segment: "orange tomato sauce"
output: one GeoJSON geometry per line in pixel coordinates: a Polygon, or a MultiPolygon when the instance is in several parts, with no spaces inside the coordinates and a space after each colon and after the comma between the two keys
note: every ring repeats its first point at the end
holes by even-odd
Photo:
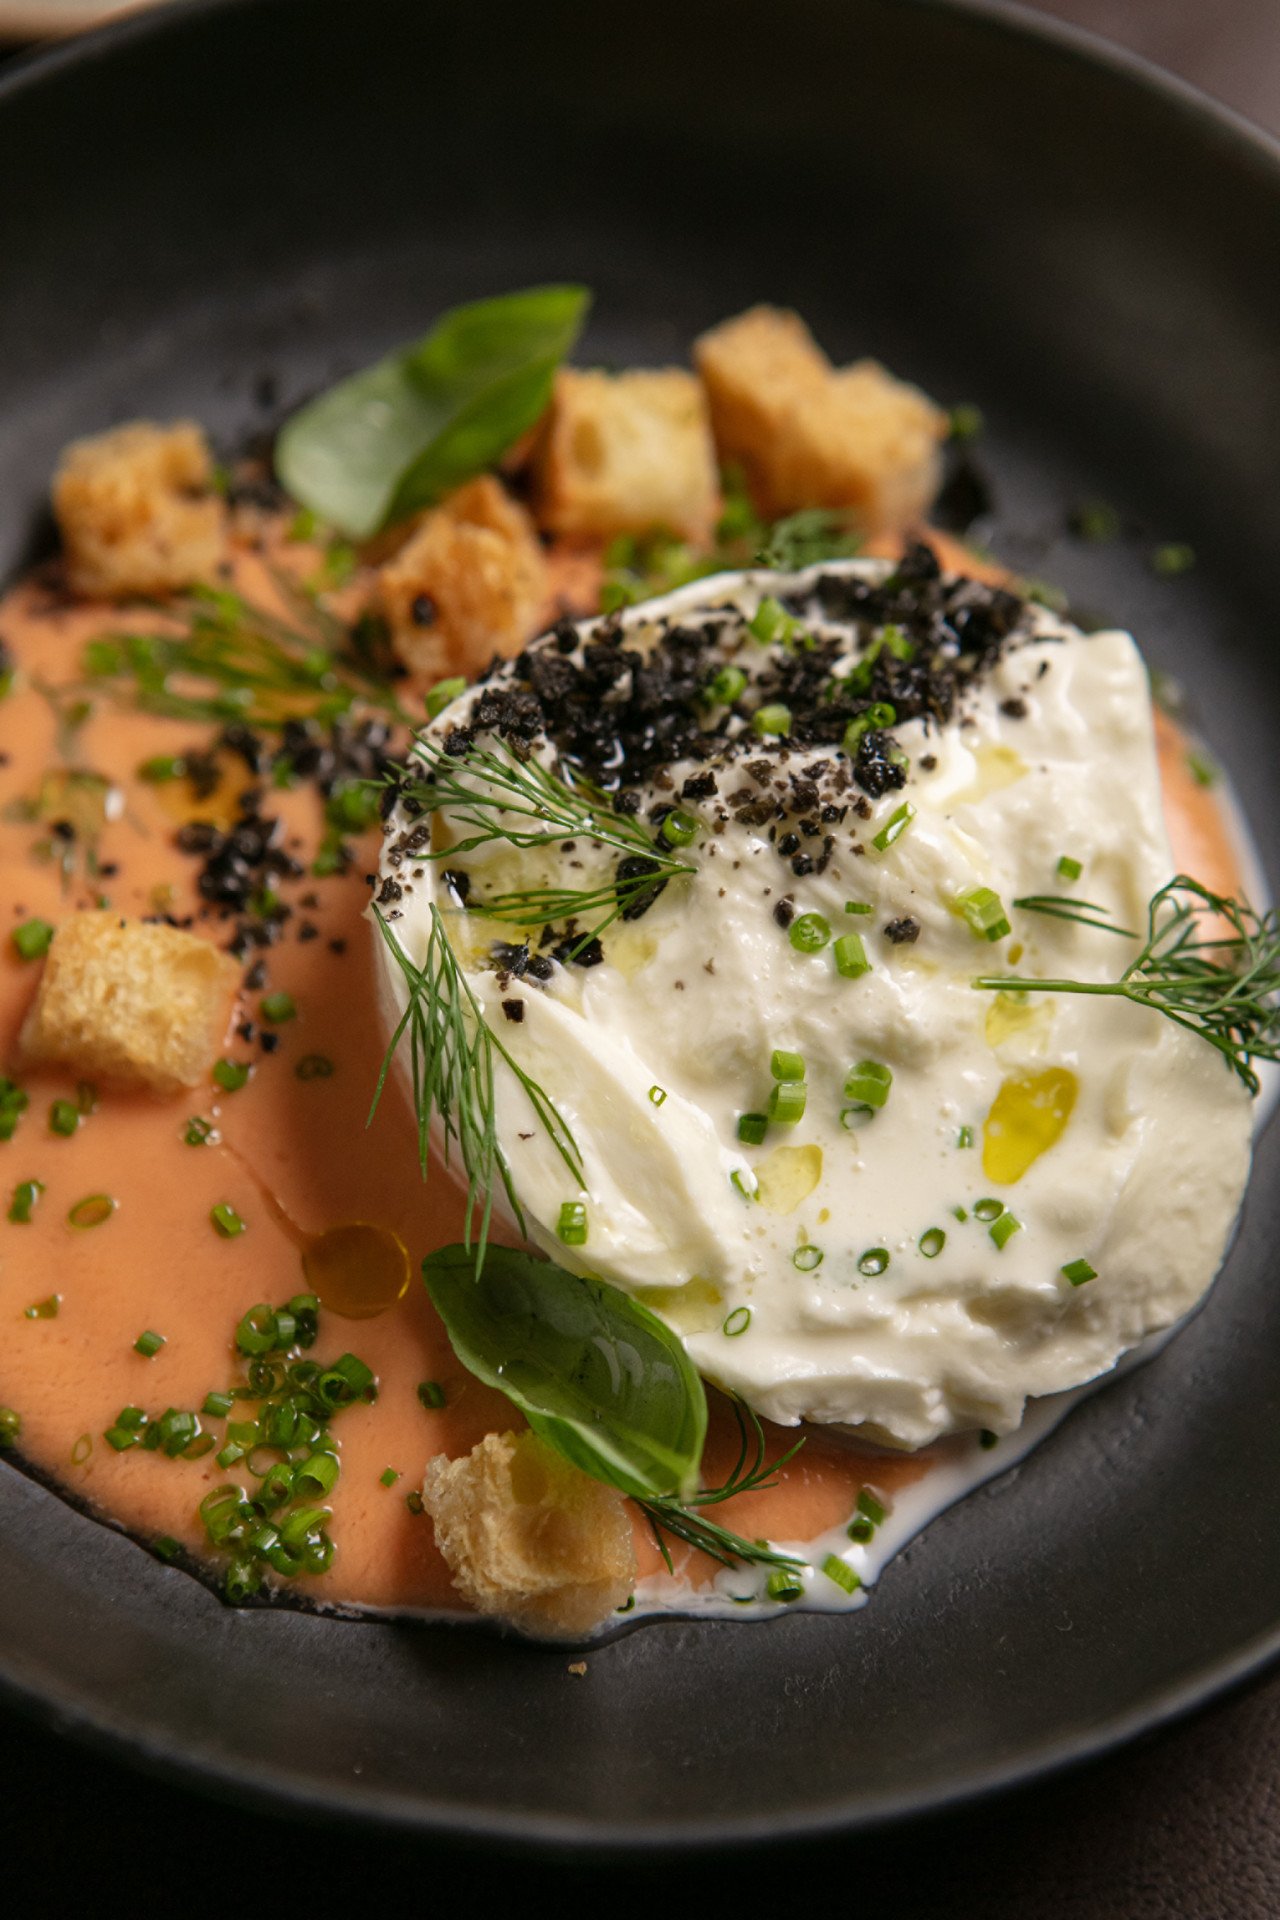
{"type": "MultiPolygon", "coordinates": [[[[509,1403],[460,1367],[417,1275],[423,1255],[462,1236],[462,1200],[441,1167],[423,1185],[408,1100],[393,1074],[371,1125],[366,1122],[385,1041],[376,1016],[374,935],[362,917],[378,841],[370,834],[349,874],[295,884],[283,894],[295,910],[281,942],[267,951],[267,990],[288,992],[298,1007],[271,1055],[231,1031],[225,1055],[254,1064],[249,1084],[230,1094],[209,1083],[171,1100],[99,1088],[97,1107],[68,1139],[49,1130],[50,1103],[77,1096],[74,1074],[16,1069],[31,1104],[0,1156],[0,1401],[22,1418],[16,1455],[79,1502],[148,1541],[168,1535],[199,1560],[209,1560],[198,1502],[231,1477],[210,1454],[192,1462],[134,1448],[117,1454],[102,1437],[123,1406],[192,1409],[245,1376],[232,1345],[235,1325],[256,1302],[278,1305],[315,1284],[348,1311],[322,1305],[319,1338],[308,1357],[330,1363],[349,1348],[376,1372],[378,1399],[343,1410],[332,1423],[343,1467],[331,1501],[335,1558],[329,1572],[297,1581],[298,1592],[323,1603],[403,1609],[460,1607],[425,1515],[407,1501],[430,1455],[465,1453],[487,1431],[521,1424],[509,1403]],[[359,1222],[382,1230],[372,1298],[332,1280],[344,1232],[359,1222]],[[77,1200],[101,1192],[117,1203],[104,1224],[78,1230],[67,1219],[77,1200]],[[27,1179],[45,1183],[28,1224],[7,1218],[13,1188],[27,1179]],[[230,1240],[214,1231],[209,1210],[227,1202],[247,1225],[230,1240]],[[216,1124],[218,1143],[190,1146],[183,1136],[193,1114],[216,1124]],[[331,1075],[299,1078],[298,1062],[317,1053],[334,1063],[331,1075]],[[427,1380],[444,1389],[444,1407],[424,1408],[416,1389],[427,1380]],[[133,1350],[144,1329],[164,1336],[151,1360],[133,1350]],[[28,1317],[26,1309],[57,1295],[56,1317],[28,1317]]],[[[36,915],[52,922],[103,900],[130,917],[166,909],[221,945],[231,929],[197,894],[198,862],[173,845],[178,818],[226,818],[236,793],[257,783],[239,763],[212,803],[136,777],[144,759],[207,747],[208,726],[141,714],[95,691],[91,715],[63,742],[47,690],[76,680],[86,639],[146,624],[130,612],[68,604],[35,581],[0,601],[0,631],[22,671],[0,714],[0,863],[6,919],[0,923],[0,1062],[15,1072],[18,1031],[40,971],[15,952],[9,929],[36,915]],[[24,805],[69,757],[72,765],[108,776],[123,798],[97,837],[98,876],[35,855],[49,828],[23,815],[24,805]]],[[[749,1536],[806,1540],[847,1519],[862,1484],[890,1498],[941,1456],[891,1456],[815,1431],[774,1488],[723,1504],[715,1517],[749,1536]]],[[[1162,719],[1159,734],[1171,833],[1182,865],[1228,891],[1236,878],[1230,843],[1212,796],[1188,776],[1183,739],[1162,719]]],[[[268,793],[262,810],[285,819],[287,850],[309,863],[322,835],[321,803],[312,789],[268,793]]],[[[723,1402],[715,1406],[704,1470],[714,1484],[732,1464],[738,1435],[723,1402]]],[[[583,596],[594,577],[590,556],[564,555],[556,579],[566,601],[583,596]]],[[[237,587],[261,603],[273,596],[260,560],[246,552],[236,560],[237,587]]],[[[636,1546],[642,1575],[662,1565],[648,1526],[637,1515],[636,1546]]],[[[677,1548],[677,1565],[706,1581],[713,1565],[677,1548]]],[[[245,993],[235,1018],[257,1020],[257,993],[245,993]]],[[[795,1434],[769,1428],[770,1454],[783,1452],[795,1434]]]]}

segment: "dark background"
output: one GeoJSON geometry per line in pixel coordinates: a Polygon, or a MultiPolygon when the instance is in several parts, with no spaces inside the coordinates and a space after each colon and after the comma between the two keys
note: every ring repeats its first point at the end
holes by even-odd
{"type": "MultiPolygon", "coordinates": [[[[539,1913],[590,1904],[615,1911],[676,1900],[770,1912],[817,1906],[824,1919],[876,1910],[894,1920],[945,1914],[963,1920],[1269,1920],[1280,1913],[1280,1678],[1273,1679],[1149,1743],[1064,1780],[920,1828],[844,1845],[809,1845],[728,1861],[721,1858],[622,1865],[504,1859],[492,1849],[468,1854],[389,1837],[287,1823],[269,1815],[214,1807],[161,1780],[128,1772],[18,1719],[0,1716],[0,1913],[107,1913],[124,1902],[153,1911],[160,1902],[187,1913],[296,1909],[307,1913],[398,1900],[428,1912],[470,1914],[498,1905],[539,1913]]],[[[1159,62],[1273,131],[1280,131],[1280,0],[1036,0],[1039,10],[1088,27],[1159,62]]]]}

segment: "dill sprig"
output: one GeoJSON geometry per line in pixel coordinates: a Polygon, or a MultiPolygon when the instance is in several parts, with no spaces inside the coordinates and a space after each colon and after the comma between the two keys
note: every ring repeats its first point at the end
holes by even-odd
{"type": "Polygon", "coordinates": [[[496,1185],[500,1181],[521,1234],[526,1229],[508,1160],[498,1133],[495,1091],[496,1064],[501,1061],[515,1077],[577,1187],[585,1186],[585,1172],[572,1130],[543,1088],[518,1064],[488,1022],[450,946],[439,910],[431,905],[431,934],[421,967],[410,960],[381,911],[374,906],[378,926],[407,986],[408,1001],[384,1055],[369,1114],[370,1123],[377,1109],[395,1053],[407,1034],[410,1048],[411,1083],[422,1175],[427,1176],[430,1132],[434,1117],[443,1128],[445,1165],[456,1144],[468,1180],[464,1244],[475,1251],[478,1273],[486,1255],[496,1185]]]}
{"type": "MultiPolygon", "coordinates": [[[[1280,916],[1274,908],[1260,915],[1246,902],[1216,893],[1182,873],[1157,890],[1149,903],[1146,943],[1115,982],[1031,978],[1017,975],[975,978],[970,984],[981,990],[1072,993],[1123,998],[1161,1014],[1215,1046],[1252,1095],[1260,1089],[1253,1062],[1280,1060],[1280,916]]],[[[1122,933],[1095,919],[1083,923],[1122,933]]]]}
{"type": "Polygon", "coordinates": [[[761,1422],[753,1410],[735,1395],[733,1405],[739,1432],[739,1452],[734,1466],[723,1484],[679,1500],[673,1494],[636,1501],[650,1523],[668,1571],[675,1572],[664,1534],[668,1534],[726,1566],[750,1564],[782,1568],[802,1568],[804,1561],[776,1550],[766,1541],[749,1539],[705,1517],[702,1509],[746,1493],[769,1490],[778,1484],[776,1475],[804,1446],[804,1435],[773,1462],[765,1463],[766,1440],[761,1422]]]}
{"type": "Polygon", "coordinates": [[[468,911],[506,922],[535,926],[599,912],[605,915],[578,942],[583,945],[649,893],[656,893],[670,878],[697,871],[653,840],[639,821],[615,811],[604,794],[580,777],[555,772],[533,756],[522,757],[504,743],[472,748],[456,757],[426,735],[417,736],[411,757],[425,768],[425,777],[402,779],[401,795],[422,813],[448,812],[451,828],[471,829],[447,847],[429,850],[420,856],[429,860],[450,859],[499,842],[522,851],[559,845],[567,839],[586,840],[626,856],[632,865],[604,882],[584,887],[556,885],[511,889],[468,902],[468,911]]]}
{"type": "Polygon", "coordinates": [[[262,729],[280,728],[291,718],[335,719],[359,701],[402,719],[406,717],[376,657],[377,651],[362,625],[350,628],[296,581],[276,569],[272,578],[291,616],[286,619],[228,590],[200,587],[159,611],[176,624],[177,632],[108,632],[86,644],[83,667],[87,682],[116,682],[139,710],[218,725],[237,720],[262,729]]]}
{"type": "Polygon", "coordinates": [[[1015,898],[1012,903],[1015,908],[1075,922],[1097,930],[1113,932],[1123,937],[1136,938],[1141,937],[1131,930],[1117,925],[1106,918],[1109,909],[1097,904],[1061,895],[1037,895],[1015,898]]]}

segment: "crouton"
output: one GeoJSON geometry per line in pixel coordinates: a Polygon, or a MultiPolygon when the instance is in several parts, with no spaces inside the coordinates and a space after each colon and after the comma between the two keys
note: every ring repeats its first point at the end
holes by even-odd
{"type": "Polygon", "coordinates": [[[240,970],[234,959],[198,936],[164,925],[129,921],[111,911],[81,911],[64,920],[53,936],[35,1000],[22,1027],[19,1046],[25,1061],[62,1063],[85,1077],[169,1094],[206,1078],[229,1027],[240,970]]]}
{"type": "Polygon", "coordinates": [[[65,449],[53,483],[53,505],[65,548],[68,582],[84,595],[119,598],[170,593],[213,578],[228,549],[225,503],[211,492],[212,460],[202,430],[192,422],[178,422],[167,428],[136,421],[92,438],[75,441],[65,449]]]}
{"type": "Polygon", "coordinates": [[[588,1632],[606,1619],[632,1592],[637,1574],[632,1532],[622,1495],[586,1476],[530,1431],[486,1435],[466,1457],[451,1461],[442,1454],[428,1462],[421,1496],[434,1524],[436,1541],[460,1593],[475,1609],[543,1637],[572,1637],[588,1632]]]}
{"type": "Polygon", "coordinates": [[[642,534],[659,528],[696,542],[710,538],[719,508],[718,475],[706,401],[697,378],[679,369],[630,371],[614,376],[602,372],[562,370],[557,377],[552,407],[534,457],[534,509],[540,525],[558,535],[605,540],[621,534],[642,534]]]}
{"type": "Polygon", "coordinates": [[[741,465],[757,509],[771,517],[814,506],[846,510],[869,533],[898,531],[921,519],[929,507],[941,479],[940,445],[947,432],[946,416],[919,390],[897,380],[875,361],[863,360],[843,369],[832,369],[797,316],[759,307],[703,335],[694,352],[706,388],[720,457],[741,465]]]}
{"type": "Polygon", "coordinates": [[[398,658],[415,676],[427,681],[457,673],[469,678],[489,664],[494,654],[512,656],[538,630],[549,597],[546,564],[530,516],[490,475],[469,482],[424,516],[405,544],[378,572],[378,598],[398,658]]]}

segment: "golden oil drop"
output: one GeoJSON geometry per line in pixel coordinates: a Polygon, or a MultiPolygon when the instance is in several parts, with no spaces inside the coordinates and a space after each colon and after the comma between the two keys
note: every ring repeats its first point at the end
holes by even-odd
{"type": "Polygon", "coordinates": [[[391,1308],[405,1295],[411,1279],[408,1252],[398,1235],[388,1229],[368,1223],[354,1222],[339,1225],[311,1238],[303,1253],[302,1264],[307,1280],[323,1306],[343,1318],[362,1319],[375,1317],[391,1308]]]}
{"type": "Polygon", "coordinates": [[[983,1171],[987,1178],[997,1184],[1012,1184],[1020,1180],[1037,1159],[1057,1143],[1068,1125],[1077,1097],[1078,1083],[1075,1074],[1057,1066],[1037,1073],[1014,1075],[1003,1081],[983,1125],[983,1171]]]}

